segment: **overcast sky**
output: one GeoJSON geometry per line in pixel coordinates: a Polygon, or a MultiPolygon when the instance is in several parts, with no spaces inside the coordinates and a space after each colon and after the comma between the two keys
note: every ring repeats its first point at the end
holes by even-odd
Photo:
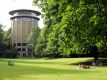
{"type": "MultiPolygon", "coordinates": [[[[5,29],[6,31],[9,27],[10,29],[11,23],[10,19],[11,15],[9,15],[9,11],[19,9],[28,9],[40,11],[37,7],[33,6],[32,5],[32,1],[34,0],[1,0],[0,3],[0,24],[4,25],[5,27],[6,25],[5,29]]],[[[43,23],[42,18],[39,22],[39,27],[43,27],[43,23]]]]}

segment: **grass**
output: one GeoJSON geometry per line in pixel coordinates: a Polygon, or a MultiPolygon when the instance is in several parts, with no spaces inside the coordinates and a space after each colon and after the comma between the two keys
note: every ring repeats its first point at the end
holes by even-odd
{"type": "Polygon", "coordinates": [[[74,65],[80,62],[84,62],[89,60],[92,58],[71,58],[73,59],[68,58],[52,59],[10,59],[14,62],[15,66],[8,66],[7,63],[9,59],[5,59],[1,58],[0,61],[0,80],[107,80],[107,67],[97,67],[89,69],[79,69],[78,65],[74,65]]]}

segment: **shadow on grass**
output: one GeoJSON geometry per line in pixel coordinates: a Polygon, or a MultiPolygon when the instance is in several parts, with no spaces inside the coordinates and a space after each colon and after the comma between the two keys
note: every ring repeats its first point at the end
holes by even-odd
{"type": "MultiPolygon", "coordinates": [[[[88,60],[79,62],[70,64],[71,65],[77,65],[82,64],[90,66],[92,66],[92,64],[94,60],[95,59],[90,59],[88,60]]],[[[102,67],[107,67],[107,58],[101,58],[98,60],[102,63],[102,67]]]]}
{"type": "MultiPolygon", "coordinates": [[[[80,75],[82,73],[83,75],[89,73],[92,74],[92,73],[98,73],[98,71],[88,70],[88,71],[85,71],[86,70],[72,69],[72,68],[67,68],[66,67],[64,69],[57,68],[57,65],[56,66],[53,65],[54,67],[49,67],[49,65],[48,64],[51,64],[51,62],[48,63],[47,62],[41,62],[41,64],[44,64],[47,63],[46,65],[48,65],[44,67],[44,66],[41,66],[41,65],[39,66],[36,65],[37,63],[34,64],[34,63],[30,62],[27,63],[27,61],[22,61],[22,64],[21,64],[18,62],[19,64],[17,64],[17,62],[15,63],[15,66],[12,67],[11,66],[7,66],[7,64],[6,64],[7,61],[5,61],[5,63],[3,62],[3,64],[0,66],[0,80],[16,80],[16,79],[19,80],[19,79],[16,78],[20,78],[21,79],[22,78],[23,80],[25,79],[23,79],[23,76],[27,77],[26,76],[29,76],[29,75],[35,75],[35,76],[38,76],[39,75],[40,76],[40,75],[44,75],[45,74],[45,75],[52,74],[52,75],[59,75],[60,73],[61,75],[65,75],[65,74],[71,74],[71,75],[73,74],[73,75],[80,75]],[[31,65],[31,66],[28,66],[28,65],[31,65]],[[6,79],[3,79],[6,78],[6,79]]],[[[91,61],[92,59],[88,60],[88,61],[86,61],[86,63],[91,61]]],[[[79,63],[76,63],[71,65],[78,65],[79,63]]],[[[38,62],[38,64],[40,63],[38,62]]],[[[59,63],[60,64],[59,62],[57,64],[59,63]]],[[[1,61],[2,62],[2,61],[1,61]]],[[[55,62],[54,62],[55,63],[55,62]]],[[[52,63],[53,64],[53,63],[52,63]]]]}

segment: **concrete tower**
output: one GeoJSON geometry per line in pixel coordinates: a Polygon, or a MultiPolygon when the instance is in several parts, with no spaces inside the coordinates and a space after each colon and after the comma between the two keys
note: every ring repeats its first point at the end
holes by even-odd
{"type": "Polygon", "coordinates": [[[10,15],[12,15],[11,19],[10,17],[11,21],[11,34],[12,40],[11,38],[12,42],[12,45],[15,46],[18,52],[18,56],[22,56],[20,57],[24,56],[28,56],[32,54],[28,53],[28,43],[27,39],[30,32],[33,26],[34,27],[38,27],[38,22],[39,18],[36,17],[40,15],[40,12],[32,10],[22,9],[18,9],[20,10],[14,10],[9,12],[10,15]]]}

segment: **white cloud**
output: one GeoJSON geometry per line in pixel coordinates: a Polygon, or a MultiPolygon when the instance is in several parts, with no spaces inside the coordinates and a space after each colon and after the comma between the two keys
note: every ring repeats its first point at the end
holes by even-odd
{"type": "MultiPolygon", "coordinates": [[[[0,5],[0,23],[4,25],[5,26],[6,26],[5,30],[6,30],[11,26],[11,22],[10,19],[11,15],[9,15],[9,11],[19,9],[30,9],[40,11],[37,7],[33,6],[32,5],[32,0],[1,0],[0,5]]],[[[43,27],[43,22],[42,18],[39,22],[39,26],[42,27],[43,27]]]]}

